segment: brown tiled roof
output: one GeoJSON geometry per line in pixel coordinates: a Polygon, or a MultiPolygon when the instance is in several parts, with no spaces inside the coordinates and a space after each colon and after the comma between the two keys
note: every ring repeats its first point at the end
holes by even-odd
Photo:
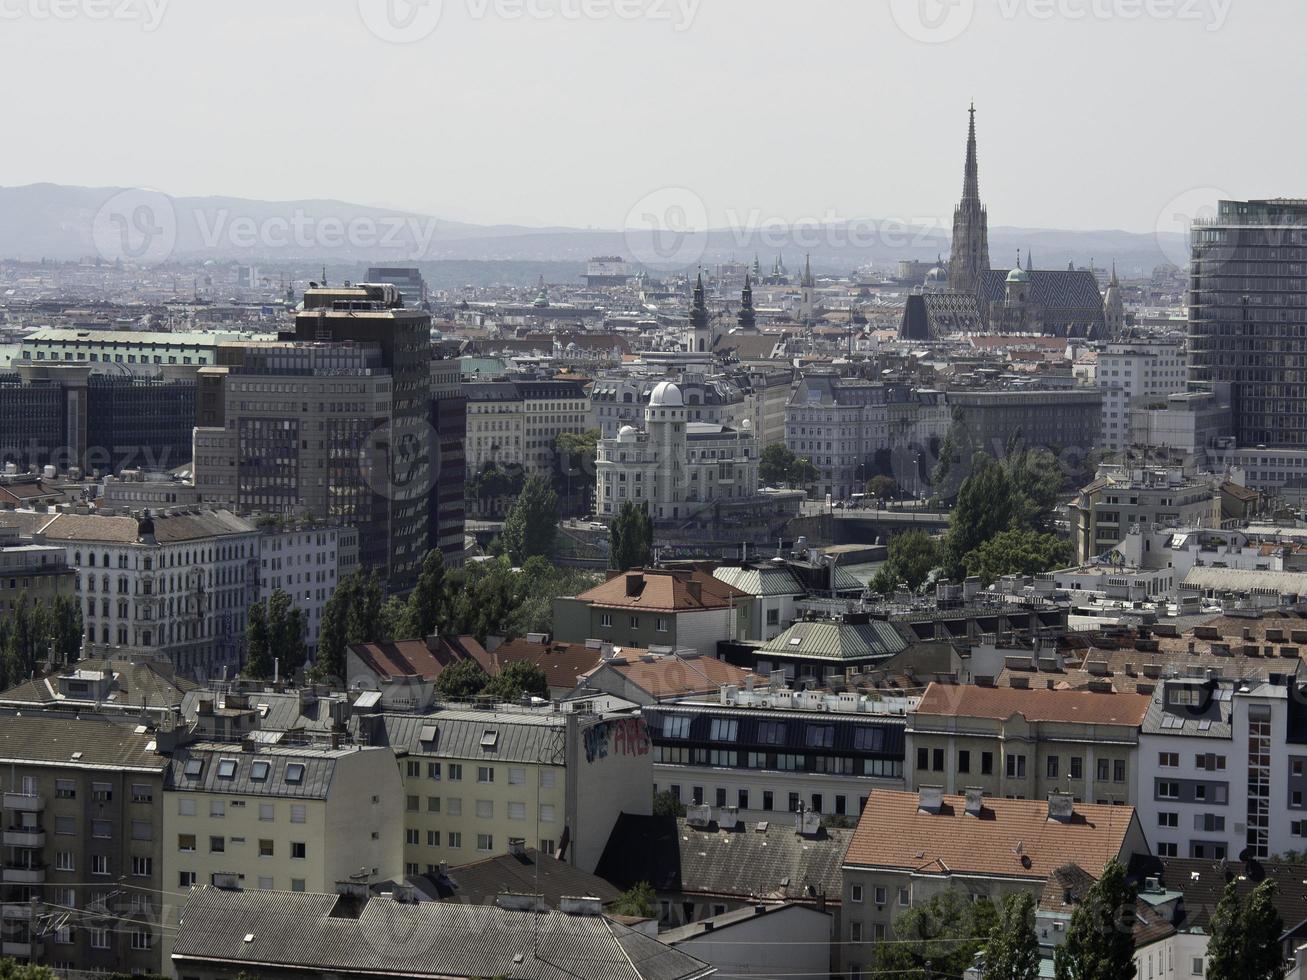
{"type": "Polygon", "coordinates": [[[426,640],[404,640],[382,643],[369,643],[351,644],[350,649],[360,660],[380,678],[418,678],[429,681],[436,679],[443,670],[465,658],[445,644],[438,642],[429,645],[426,640]]]}
{"type": "Polygon", "coordinates": [[[651,656],[623,663],[611,662],[605,665],[625,676],[628,681],[654,697],[661,699],[716,692],[725,684],[743,685],[748,677],[754,676],[751,671],[711,657],[709,656],[651,656]]]}
{"type": "Polygon", "coordinates": [[[576,596],[597,606],[663,612],[681,612],[728,608],[734,600],[748,598],[747,594],[700,570],[648,570],[635,569],[612,576],[606,582],[576,596]]]}
{"type": "Polygon", "coordinates": [[[1099,876],[1110,860],[1121,856],[1134,814],[1134,807],[1075,804],[1074,816],[1067,822],[1049,819],[1046,801],[986,798],[979,817],[966,814],[965,797],[946,795],[939,813],[920,811],[918,793],[873,789],[845,856],[845,865],[1030,878],[1045,878],[1067,863],[1074,863],[1092,875],[1099,876]]]}
{"type": "MultiPolygon", "coordinates": [[[[156,541],[161,544],[175,543],[227,535],[250,534],[255,531],[255,527],[228,511],[217,510],[153,517],[156,541]]],[[[127,544],[138,541],[139,523],[136,517],[96,515],[61,514],[43,529],[43,535],[50,541],[82,541],[127,544]]]]}
{"type": "MultiPolygon", "coordinates": [[[[601,651],[579,643],[564,643],[560,642],[536,643],[523,638],[506,642],[495,649],[492,655],[500,670],[511,662],[524,661],[534,664],[544,672],[551,688],[576,688],[581,676],[594,669],[600,663],[601,651]]],[[[647,651],[630,649],[629,654],[642,655],[647,651]]]]}
{"type": "Polygon", "coordinates": [[[1149,696],[1135,693],[1104,693],[1076,690],[1044,690],[931,683],[916,710],[916,714],[986,718],[1004,720],[1018,714],[1032,722],[1071,722],[1101,725],[1141,725],[1151,700],[1149,696]]]}

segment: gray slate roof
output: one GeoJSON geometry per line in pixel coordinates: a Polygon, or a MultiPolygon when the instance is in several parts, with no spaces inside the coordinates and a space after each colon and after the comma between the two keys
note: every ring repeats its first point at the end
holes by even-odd
{"type": "Polygon", "coordinates": [[[412,754],[452,759],[510,763],[516,762],[563,765],[565,761],[562,735],[566,720],[557,715],[465,710],[443,710],[428,715],[386,714],[373,731],[373,744],[383,744],[412,754]],[[482,742],[488,732],[497,733],[494,748],[482,748],[482,742]],[[431,740],[423,740],[423,732],[435,735],[431,740]]]}
{"type": "Polygon", "coordinates": [[[244,964],[295,967],[321,972],[444,978],[502,977],[515,980],[688,980],[713,976],[715,970],[698,960],[603,917],[511,911],[494,907],[427,902],[408,904],[374,897],[352,916],[332,916],[339,898],[334,895],[268,891],[226,891],[207,887],[193,893],[184,907],[172,954],[178,965],[194,960],[244,964]],[[538,950],[532,937],[538,933],[538,950]]]}
{"type": "Polygon", "coordinates": [[[420,888],[448,902],[481,905],[493,905],[497,896],[504,894],[541,894],[549,907],[558,909],[562,896],[598,898],[606,905],[616,901],[622,892],[602,878],[585,872],[561,860],[528,848],[522,855],[505,854],[450,869],[447,875],[425,875],[413,880],[420,888]]]}
{"type": "Polygon", "coordinates": [[[140,770],[162,770],[167,760],[155,753],[154,735],[145,731],[128,719],[110,720],[69,718],[43,714],[28,715],[0,715],[0,761],[33,764],[58,764],[84,768],[130,768],[140,770]]]}
{"type": "Polygon", "coordinates": [[[704,829],[690,828],[685,819],[622,813],[616,823],[595,872],[623,890],[646,880],[659,892],[730,897],[748,901],[759,899],[796,901],[815,904],[818,895],[825,893],[827,906],[841,902],[842,864],[853,830],[827,829],[820,838],[797,835],[792,814],[780,814],[761,832],[758,824],[743,824],[735,830],[720,830],[715,823],[704,829]]]}
{"type": "Polygon", "coordinates": [[[855,624],[826,621],[797,623],[765,644],[759,651],[759,655],[797,657],[809,659],[822,659],[843,662],[852,662],[892,656],[906,648],[907,643],[890,623],[878,620],[872,620],[866,623],[855,624]]]}
{"type": "MultiPolygon", "coordinates": [[[[337,758],[363,750],[354,748],[338,749],[316,749],[304,747],[262,746],[257,752],[243,751],[239,745],[212,743],[196,743],[177,750],[170,761],[165,786],[173,790],[302,799],[327,799],[337,758]],[[288,766],[303,765],[303,774],[297,783],[288,780],[288,766]],[[255,763],[271,763],[265,778],[255,778],[255,763]],[[229,776],[219,775],[225,761],[235,762],[234,772],[229,776]],[[187,774],[188,764],[194,761],[202,763],[198,774],[187,774]]],[[[378,765],[393,765],[393,756],[377,751],[378,765]]]]}
{"type": "MultiPolygon", "coordinates": [[[[168,668],[154,662],[104,659],[88,659],[79,661],[69,669],[92,671],[106,670],[116,675],[116,683],[103,704],[124,709],[144,707],[152,708],[171,708],[180,705],[186,693],[198,687],[196,683],[181,677],[167,675],[168,668]]],[[[94,699],[90,697],[65,698],[60,695],[58,679],[63,670],[47,676],[26,681],[0,693],[0,703],[58,706],[94,705],[94,699]]]]}

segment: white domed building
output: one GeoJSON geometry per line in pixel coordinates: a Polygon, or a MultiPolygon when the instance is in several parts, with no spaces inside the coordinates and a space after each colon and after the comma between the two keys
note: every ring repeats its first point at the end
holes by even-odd
{"type": "Polygon", "coordinates": [[[603,439],[598,443],[596,465],[596,512],[601,518],[616,515],[626,499],[647,506],[655,523],[684,524],[697,519],[712,520],[719,503],[744,503],[757,495],[759,450],[751,424],[747,419],[738,427],[691,420],[680,386],[665,380],[654,387],[644,411],[644,428],[624,424],[614,438],[603,439]]]}

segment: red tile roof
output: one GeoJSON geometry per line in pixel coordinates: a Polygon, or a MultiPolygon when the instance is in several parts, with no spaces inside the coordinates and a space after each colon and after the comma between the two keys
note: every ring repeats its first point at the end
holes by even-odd
{"type": "Polygon", "coordinates": [[[716,693],[722,685],[731,684],[743,687],[747,678],[753,676],[757,682],[762,680],[748,670],[711,657],[703,656],[688,657],[669,655],[647,657],[622,663],[612,662],[602,665],[620,673],[632,684],[658,699],[684,697],[695,694],[716,693]]]}
{"type": "MultiPolygon", "coordinates": [[[[596,668],[602,657],[601,651],[579,643],[564,643],[560,642],[536,643],[523,638],[506,642],[495,649],[491,655],[500,670],[511,662],[524,661],[534,664],[542,669],[551,688],[576,688],[581,676],[596,668]]],[[[623,652],[637,656],[644,654],[648,651],[631,648],[623,652]]]]}
{"type": "Polygon", "coordinates": [[[648,570],[635,569],[613,575],[604,583],[580,594],[577,598],[601,607],[668,612],[686,612],[710,609],[727,609],[735,600],[749,598],[747,594],[717,579],[710,574],[696,569],[692,571],[652,569],[648,570]]]}
{"type": "Polygon", "coordinates": [[[933,683],[928,686],[915,714],[983,718],[1005,720],[1017,714],[1032,722],[1066,722],[1099,725],[1141,725],[1151,700],[1150,696],[1137,693],[1026,689],[933,683]]]}
{"type": "Polygon", "coordinates": [[[405,640],[382,643],[350,644],[350,651],[378,676],[384,678],[414,678],[429,681],[435,680],[444,669],[464,659],[475,659],[489,672],[494,672],[491,667],[492,659],[473,637],[455,637],[450,639],[441,638],[432,642],[425,640],[405,640]]]}
{"type": "Polygon", "coordinates": [[[979,816],[967,815],[965,796],[945,795],[938,814],[920,810],[918,793],[876,789],[871,792],[845,856],[845,865],[1026,878],[1045,878],[1067,863],[1074,863],[1094,877],[1100,876],[1110,859],[1131,857],[1123,852],[1135,813],[1134,807],[1075,804],[1073,817],[1066,822],[1048,818],[1048,805],[1045,801],[986,798],[979,816]]]}

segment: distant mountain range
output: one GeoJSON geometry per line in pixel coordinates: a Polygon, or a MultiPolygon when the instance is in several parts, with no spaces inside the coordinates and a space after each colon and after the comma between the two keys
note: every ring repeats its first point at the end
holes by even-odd
{"type": "MultiPolygon", "coordinates": [[[[875,220],[800,229],[721,229],[680,237],[631,231],[467,224],[419,214],[328,200],[264,201],[223,197],[172,197],[146,190],[37,184],[0,188],[0,258],[31,260],[121,259],[139,262],[229,260],[268,265],[280,262],[377,263],[425,263],[445,260],[582,262],[593,255],[620,255],[634,262],[663,268],[735,260],[751,261],[756,253],[767,270],[778,252],[791,272],[797,272],[806,251],[818,271],[844,272],[872,263],[883,266],[901,259],[930,260],[949,251],[949,227],[913,228],[875,220]]],[[[989,232],[992,263],[999,268],[1031,252],[1039,269],[1116,262],[1124,275],[1142,275],[1167,262],[1183,261],[1187,246],[1182,235],[992,227],[989,232]]]]}

